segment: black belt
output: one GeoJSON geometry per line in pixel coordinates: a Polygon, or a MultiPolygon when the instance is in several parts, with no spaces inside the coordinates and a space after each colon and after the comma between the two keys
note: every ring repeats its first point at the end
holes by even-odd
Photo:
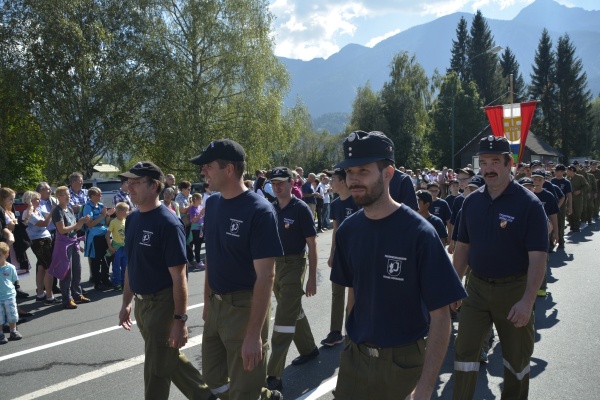
{"type": "Polygon", "coordinates": [[[515,275],[505,277],[495,278],[489,278],[480,276],[473,272],[471,272],[471,275],[478,279],[491,284],[499,284],[504,283],[513,282],[527,275],[526,273],[515,275]]]}

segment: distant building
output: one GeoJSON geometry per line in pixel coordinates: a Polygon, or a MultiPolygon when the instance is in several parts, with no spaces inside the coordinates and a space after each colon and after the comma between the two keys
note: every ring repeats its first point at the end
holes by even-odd
{"type": "Polygon", "coordinates": [[[93,167],[93,173],[90,179],[105,178],[110,178],[115,177],[122,172],[119,168],[113,165],[100,162],[93,167]]]}
{"type": "MultiPolygon", "coordinates": [[[[529,131],[523,156],[521,161],[528,163],[534,160],[538,160],[545,164],[551,161],[557,163],[564,156],[561,152],[551,146],[546,142],[529,131]]],[[[468,164],[472,164],[475,170],[479,170],[479,158],[477,155],[479,144],[481,138],[493,135],[490,124],[485,129],[478,134],[461,149],[455,155],[460,158],[458,166],[465,166],[468,164]]]]}

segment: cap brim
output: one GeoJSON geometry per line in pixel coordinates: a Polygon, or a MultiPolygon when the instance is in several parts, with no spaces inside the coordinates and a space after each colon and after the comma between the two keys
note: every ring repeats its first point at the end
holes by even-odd
{"type": "Polygon", "coordinates": [[[278,177],[274,178],[269,179],[272,181],[287,181],[292,177],[278,177]]]}
{"type": "Polygon", "coordinates": [[[133,173],[129,172],[126,172],[119,175],[118,175],[119,177],[130,178],[140,178],[144,176],[145,175],[137,175],[133,173]]]}
{"type": "Polygon", "coordinates": [[[189,160],[192,164],[199,165],[203,165],[211,163],[215,159],[211,159],[203,153],[189,160]]]}
{"type": "Polygon", "coordinates": [[[342,161],[334,166],[334,169],[341,168],[347,168],[352,167],[369,164],[375,162],[386,159],[387,158],[377,157],[367,157],[369,158],[364,158],[346,159],[342,161]]]}

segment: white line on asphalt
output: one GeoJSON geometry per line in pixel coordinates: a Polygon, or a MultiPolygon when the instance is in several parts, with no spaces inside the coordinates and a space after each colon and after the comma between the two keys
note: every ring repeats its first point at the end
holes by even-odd
{"type": "MultiPolygon", "coordinates": [[[[31,393],[26,394],[13,400],[30,400],[49,395],[56,392],[114,373],[132,367],[136,366],[144,362],[144,355],[140,355],[105,367],[53,385],[47,387],[31,393]]],[[[202,334],[189,340],[182,350],[199,345],[202,341],[202,334]]]]}
{"type": "Polygon", "coordinates": [[[295,400],[314,400],[318,399],[322,396],[334,390],[337,383],[337,376],[335,376],[324,382],[316,388],[308,392],[302,396],[295,400]]]}
{"type": "MultiPolygon", "coordinates": [[[[91,337],[122,328],[119,325],[99,330],[74,337],[47,344],[0,357],[0,362],[10,359],[29,354],[39,351],[76,341],[90,337],[91,337]]],[[[188,310],[196,308],[201,307],[205,304],[200,302],[199,304],[188,306],[188,310]]],[[[137,324],[134,320],[132,324],[137,324]]]]}

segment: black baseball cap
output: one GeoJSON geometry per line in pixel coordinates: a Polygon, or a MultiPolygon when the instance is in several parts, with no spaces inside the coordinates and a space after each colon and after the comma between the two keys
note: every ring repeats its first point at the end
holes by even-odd
{"type": "Polygon", "coordinates": [[[518,183],[523,186],[526,185],[533,185],[533,181],[532,179],[527,177],[524,177],[520,179],[519,178],[518,183]]]}
{"type": "Polygon", "coordinates": [[[332,176],[336,175],[340,177],[341,179],[345,181],[346,179],[346,173],[344,169],[342,168],[337,168],[333,170],[333,172],[332,176]]]}
{"type": "Polygon", "coordinates": [[[471,177],[475,176],[475,172],[474,170],[470,168],[465,167],[463,168],[458,168],[453,171],[457,174],[460,173],[464,173],[469,175],[471,177]]]}
{"type": "Polygon", "coordinates": [[[229,139],[221,139],[212,142],[207,146],[203,153],[191,159],[190,162],[197,165],[203,165],[208,164],[216,160],[220,159],[220,160],[236,162],[245,161],[245,153],[243,147],[238,143],[229,139]]]}
{"type": "Polygon", "coordinates": [[[388,160],[395,164],[394,147],[394,143],[384,133],[377,131],[370,132],[356,131],[351,133],[343,142],[344,160],[334,166],[334,168],[347,168],[379,161],[382,160],[388,160]]]}
{"type": "Polygon", "coordinates": [[[567,169],[572,171],[577,172],[577,168],[573,165],[571,165],[567,167],[567,169]]]}
{"type": "Polygon", "coordinates": [[[566,169],[565,165],[561,164],[557,164],[555,167],[555,170],[558,171],[565,171],[566,169]]]}
{"type": "Polygon", "coordinates": [[[436,182],[435,181],[427,183],[426,187],[428,188],[434,186],[432,187],[436,187],[439,188],[439,184],[436,182]]]}
{"type": "Polygon", "coordinates": [[[479,144],[479,148],[478,155],[487,154],[511,154],[510,145],[507,139],[504,137],[490,135],[481,139],[479,144]]]}
{"type": "Polygon", "coordinates": [[[479,176],[473,176],[467,185],[468,186],[473,186],[479,188],[485,185],[485,182],[483,178],[479,176]]]}
{"type": "Polygon", "coordinates": [[[532,162],[531,160],[530,167],[534,168],[533,167],[535,166],[539,166],[537,165],[541,166],[543,165],[541,161],[537,160],[533,160],[532,162]]]}
{"type": "Polygon", "coordinates": [[[449,186],[450,185],[456,183],[458,184],[460,182],[455,178],[454,178],[448,181],[449,186]]]}
{"type": "Polygon", "coordinates": [[[545,175],[545,171],[541,170],[536,170],[531,173],[532,177],[537,176],[545,178],[546,174],[545,175]]]}
{"type": "Polygon", "coordinates": [[[429,191],[425,190],[419,190],[416,194],[418,199],[420,199],[425,203],[432,203],[433,199],[432,195],[429,191]]]}
{"type": "Polygon", "coordinates": [[[160,168],[153,163],[149,161],[142,161],[137,163],[127,172],[123,173],[118,176],[121,178],[135,178],[148,177],[155,180],[164,181],[164,176],[160,168]]]}
{"type": "Polygon", "coordinates": [[[288,181],[291,177],[292,179],[292,174],[291,170],[286,167],[277,167],[273,169],[272,168],[270,180],[281,181],[288,181]]]}
{"type": "Polygon", "coordinates": [[[574,160],[576,161],[573,161],[572,165],[579,165],[579,161],[578,160],[574,160]]]}

